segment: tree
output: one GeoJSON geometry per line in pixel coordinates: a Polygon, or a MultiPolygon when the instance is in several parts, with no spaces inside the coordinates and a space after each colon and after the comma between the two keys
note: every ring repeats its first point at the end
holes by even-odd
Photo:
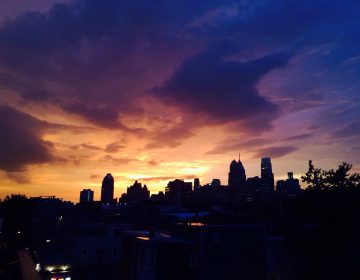
{"type": "Polygon", "coordinates": [[[9,249],[14,249],[28,247],[30,242],[31,227],[31,223],[32,207],[29,199],[24,195],[17,194],[13,194],[10,196],[6,196],[4,200],[0,204],[0,214],[3,218],[3,233],[4,237],[9,249]]]}
{"type": "Polygon", "coordinates": [[[327,171],[320,168],[315,168],[310,159],[309,161],[309,168],[305,175],[301,176],[302,181],[307,183],[309,188],[319,189],[330,188],[352,188],[360,186],[360,173],[355,173],[351,174],[349,173],[352,168],[352,165],[344,162],[337,167],[339,168],[335,170],[333,169],[327,171]]]}
{"type": "Polygon", "coordinates": [[[307,172],[303,175],[301,176],[302,182],[305,182],[309,185],[306,187],[311,188],[320,189],[323,187],[324,183],[324,172],[320,169],[322,168],[315,168],[313,164],[312,165],[312,160],[309,160],[309,168],[307,172]]]}

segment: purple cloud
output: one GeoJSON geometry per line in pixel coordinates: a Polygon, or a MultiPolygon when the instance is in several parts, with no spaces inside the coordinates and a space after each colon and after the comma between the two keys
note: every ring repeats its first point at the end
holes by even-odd
{"type": "Polygon", "coordinates": [[[277,158],[282,157],[293,152],[297,150],[297,148],[296,147],[288,146],[276,146],[272,147],[268,147],[256,150],[256,155],[255,153],[254,158],[265,157],[277,158]]]}
{"type": "Polygon", "coordinates": [[[55,161],[55,157],[51,153],[52,144],[41,139],[42,134],[48,125],[48,124],[37,119],[29,115],[16,110],[10,107],[1,106],[0,109],[0,129],[1,133],[0,142],[0,169],[1,169],[7,172],[21,171],[25,170],[28,165],[47,163],[55,161]]]}

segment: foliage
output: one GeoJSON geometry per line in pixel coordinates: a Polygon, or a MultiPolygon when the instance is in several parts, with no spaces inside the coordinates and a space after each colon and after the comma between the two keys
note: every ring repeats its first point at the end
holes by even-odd
{"type": "Polygon", "coordinates": [[[4,200],[0,204],[0,215],[3,220],[3,233],[4,237],[9,249],[23,248],[28,246],[30,240],[31,224],[32,207],[30,202],[28,198],[24,195],[17,194],[13,194],[10,196],[6,196],[4,200]]]}
{"type": "Polygon", "coordinates": [[[302,181],[307,183],[308,188],[318,189],[335,188],[350,188],[359,187],[360,183],[360,173],[355,173],[351,174],[349,173],[352,168],[352,165],[344,162],[338,166],[336,170],[333,169],[329,170],[323,170],[320,168],[315,168],[311,160],[309,160],[309,168],[305,175],[301,176],[302,181]]]}

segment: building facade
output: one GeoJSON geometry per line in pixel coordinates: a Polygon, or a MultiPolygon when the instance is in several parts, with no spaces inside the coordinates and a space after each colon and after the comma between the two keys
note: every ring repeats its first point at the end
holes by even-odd
{"type": "Polygon", "coordinates": [[[90,189],[83,189],[80,193],[80,203],[89,202],[93,202],[94,192],[90,189]]]}
{"type": "Polygon", "coordinates": [[[101,202],[103,203],[110,204],[114,202],[114,179],[113,177],[109,172],[104,178],[102,182],[101,195],[101,202]]]}
{"type": "Polygon", "coordinates": [[[237,187],[244,186],[246,183],[246,175],[245,170],[241,161],[240,160],[240,156],[238,161],[237,163],[234,159],[231,163],[230,166],[230,171],[228,175],[228,185],[231,187],[237,187]]]}

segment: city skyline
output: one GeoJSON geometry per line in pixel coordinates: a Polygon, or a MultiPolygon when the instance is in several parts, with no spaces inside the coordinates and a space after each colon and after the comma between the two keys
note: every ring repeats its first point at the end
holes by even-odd
{"type": "MultiPolygon", "coordinates": [[[[161,193],[165,194],[169,185],[174,181],[181,181],[188,185],[188,189],[191,186],[192,191],[196,191],[204,187],[213,186],[214,181],[217,181],[216,186],[230,190],[234,188],[241,191],[247,189],[254,191],[259,187],[266,189],[269,187],[271,191],[277,191],[276,184],[289,178],[298,180],[299,187],[303,186],[303,190],[308,186],[299,179],[306,173],[294,177],[293,171],[288,171],[285,176],[277,176],[276,178],[272,172],[272,165],[271,158],[267,157],[259,159],[259,168],[258,173],[251,176],[247,175],[239,154],[238,161],[232,160],[227,166],[228,172],[225,180],[213,177],[210,181],[201,181],[200,177],[193,176],[185,178],[168,176],[165,183],[158,188],[151,190],[151,185],[148,193],[150,198],[151,194],[157,195],[161,193]],[[196,189],[195,185],[195,180],[199,185],[196,189]]],[[[99,184],[95,184],[87,188],[80,189],[80,196],[67,200],[74,203],[81,202],[89,202],[98,201],[104,204],[115,204],[120,203],[120,199],[122,195],[127,194],[131,187],[140,185],[141,187],[142,182],[135,178],[125,189],[117,187],[116,189],[117,183],[112,174],[107,172],[99,184]]],[[[32,197],[57,197],[52,193],[47,193],[45,194],[36,195],[32,197]]],[[[146,182],[147,182],[146,178],[139,178],[146,182]]],[[[147,184],[145,183],[144,186],[147,191],[147,184]]],[[[64,196],[58,197],[63,200],[64,196]]],[[[9,193],[5,196],[13,195],[9,193]]],[[[22,195],[27,195],[26,193],[22,193],[22,195]]]]}
{"type": "Polygon", "coordinates": [[[106,5],[99,0],[2,0],[0,23],[0,199],[12,193],[23,193],[29,196],[52,195],[76,202],[82,189],[93,189],[96,201],[100,199],[101,181],[105,174],[112,173],[115,181],[115,197],[119,197],[136,180],[148,186],[151,194],[163,190],[168,181],[178,178],[189,180],[200,178],[200,183],[210,183],[213,178],[219,178],[223,184],[227,182],[228,165],[240,151],[247,177],[260,176],[260,157],[271,157],[275,181],[285,178],[290,170],[297,179],[308,170],[308,159],[325,169],[335,168],[342,162],[352,163],[354,172],[360,172],[359,150],[360,130],[360,79],[360,38],[358,33],[360,4],[354,0],[344,2],[340,1],[215,1],[211,3],[184,1],[165,1],[159,4],[148,1],[107,1],[106,5]]]}

